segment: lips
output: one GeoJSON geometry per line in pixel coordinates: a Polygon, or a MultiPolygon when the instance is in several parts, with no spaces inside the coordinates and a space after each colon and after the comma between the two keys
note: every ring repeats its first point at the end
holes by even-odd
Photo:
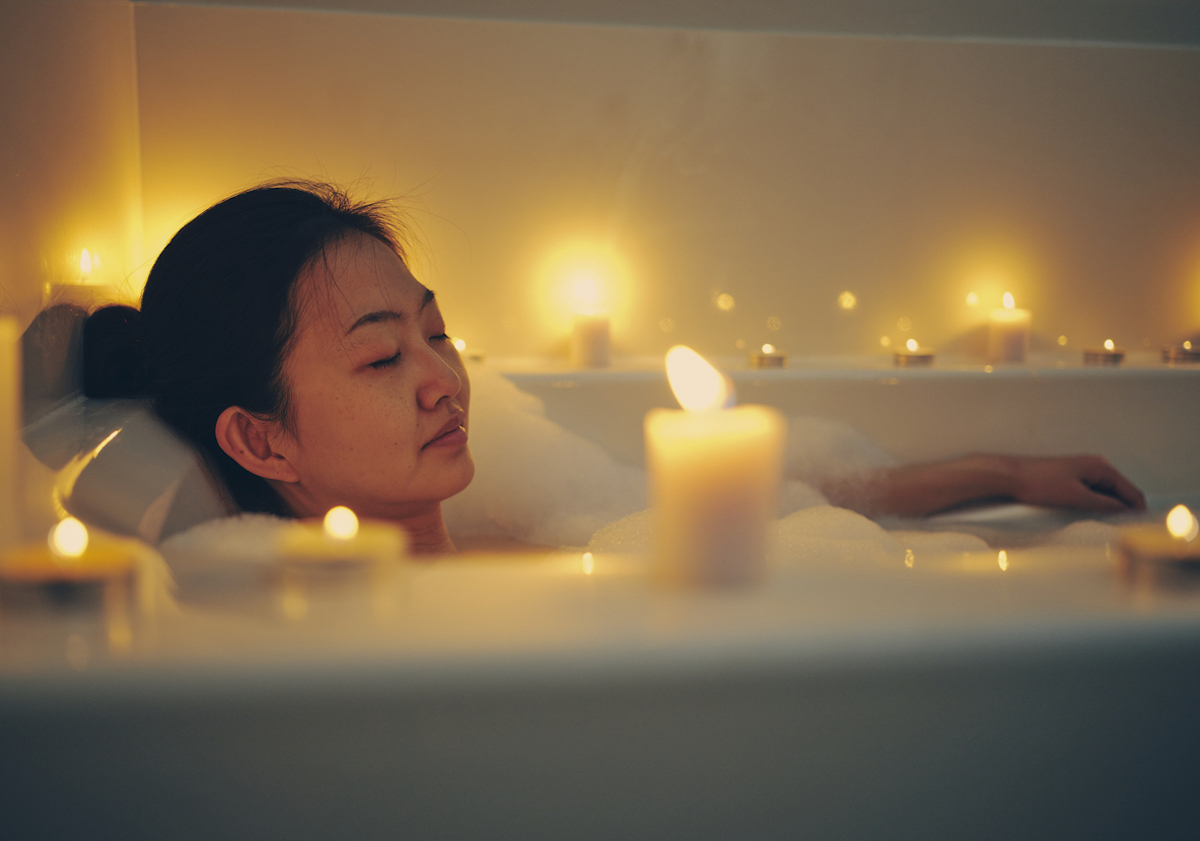
{"type": "Polygon", "coordinates": [[[463,427],[465,419],[463,414],[458,413],[452,415],[433,437],[423,445],[422,449],[443,444],[459,443],[459,438],[465,440],[466,433],[463,427]]]}

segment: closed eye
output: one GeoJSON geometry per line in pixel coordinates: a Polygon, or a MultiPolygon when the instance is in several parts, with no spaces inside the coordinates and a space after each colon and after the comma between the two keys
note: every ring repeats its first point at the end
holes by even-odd
{"type": "Polygon", "coordinates": [[[441,333],[430,337],[430,341],[445,341],[449,339],[448,333],[443,332],[441,333]]]}
{"type": "Polygon", "coordinates": [[[369,363],[369,367],[376,369],[385,369],[391,367],[397,363],[400,359],[401,354],[399,352],[388,358],[369,363]]]}

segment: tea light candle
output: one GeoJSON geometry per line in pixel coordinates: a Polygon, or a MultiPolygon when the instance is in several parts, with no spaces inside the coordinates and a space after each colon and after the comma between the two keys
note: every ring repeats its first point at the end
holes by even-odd
{"type": "Polygon", "coordinates": [[[761,350],[751,354],[750,359],[750,367],[755,369],[774,368],[781,368],[785,366],[787,362],[787,356],[781,352],[772,344],[768,343],[761,346],[761,350]]]}
{"type": "Polygon", "coordinates": [[[667,353],[666,364],[670,384],[684,410],[653,409],[645,418],[645,435],[651,494],[656,513],[655,575],[667,584],[699,585],[744,583],[759,578],[764,570],[768,524],[777,509],[786,428],[781,414],[763,405],[723,408],[731,392],[724,377],[690,348],[675,346],[667,353]]]}
{"type": "Polygon", "coordinates": [[[99,533],[92,533],[77,519],[68,516],[50,530],[46,541],[14,547],[5,553],[0,564],[0,583],[7,585],[67,585],[82,586],[126,579],[133,577],[139,556],[146,551],[140,541],[99,533]]]}
{"type": "Polygon", "coordinates": [[[406,557],[408,546],[407,534],[395,524],[379,521],[360,522],[352,510],[342,505],[328,510],[321,524],[309,522],[297,522],[281,530],[278,539],[279,556],[285,564],[309,566],[338,566],[397,561],[406,557]]]}
{"type": "Polygon", "coordinates": [[[1107,339],[1102,348],[1086,348],[1083,353],[1083,360],[1085,365],[1120,365],[1125,357],[1125,349],[1117,348],[1112,339],[1107,339]]]}
{"type": "Polygon", "coordinates": [[[572,336],[571,357],[573,364],[579,367],[605,367],[609,365],[611,352],[610,321],[608,315],[577,315],[574,319],[572,336]]]}
{"type": "Polygon", "coordinates": [[[915,339],[908,339],[905,348],[897,350],[894,354],[894,364],[898,367],[919,367],[932,365],[935,357],[935,351],[930,348],[922,348],[915,339]]]}
{"type": "Polygon", "coordinates": [[[17,319],[11,316],[0,316],[0,545],[15,543],[18,538],[18,458],[22,444],[20,440],[21,390],[21,335],[17,319]]]}
{"type": "Polygon", "coordinates": [[[1031,314],[1029,310],[1016,308],[1014,299],[1011,293],[1005,293],[1003,299],[1004,307],[993,310],[990,317],[988,335],[988,359],[993,362],[1009,362],[1018,363],[1026,361],[1028,353],[1031,327],[1031,314]]]}
{"type": "Polygon", "coordinates": [[[1200,524],[1190,510],[1184,505],[1176,505],[1167,515],[1164,523],[1140,524],[1122,528],[1118,535],[1118,547],[1124,562],[1130,568],[1140,564],[1159,565],[1169,567],[1200,567],[1200,524]]]}
{"type": "Polygon", "coordinates": [[[80,254],[79,273],[76,280],[68,282],[50,283],[45,284],[42,307],[61,304],[71,304],[89,311],[99,306],[118,302],[119,296],[116,287],[95,278],[94,269],[99,265],[99,257],[94,257],[85,247],[80,254]]]}
{"type": "Polygon", "coordinates": [[[1169,364],[1182,363],[1195,363],[1200,362],[1200,347],[1195,347],[1192,341],[1188,340],[1178,345],[1167,346],[1162,349],[1162,361],[1169,364]]]}

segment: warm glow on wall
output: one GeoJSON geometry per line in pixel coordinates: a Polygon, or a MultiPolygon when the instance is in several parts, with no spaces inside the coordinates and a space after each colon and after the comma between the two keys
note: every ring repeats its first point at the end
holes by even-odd
{"type": "Polygon", "coordinates": [[[539,265],[531,291],[541,324],[553,335],[569,330],[574,316],[610,315],[618,325],[626,319],[632,299],[632,281],[628,265],[614,247],[600,241],[573,240],[548,249],[539,265]]]}

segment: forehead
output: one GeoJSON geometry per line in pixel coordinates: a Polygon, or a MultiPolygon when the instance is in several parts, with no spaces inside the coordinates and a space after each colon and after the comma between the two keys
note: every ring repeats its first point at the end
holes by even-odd
{"type": "Polygon", "coordinates": [[[354,233],[330,245],[315,260],[301,278],[299,291],[310,306],[306,306],[302,321],[308,321],[316,314],[325,326],[343,334],[363,316],[374,312],[391,311],[414,315],[420,307],[428,289],[416,280],[401,259],[388,245],[373,237],[354,233]]]}

